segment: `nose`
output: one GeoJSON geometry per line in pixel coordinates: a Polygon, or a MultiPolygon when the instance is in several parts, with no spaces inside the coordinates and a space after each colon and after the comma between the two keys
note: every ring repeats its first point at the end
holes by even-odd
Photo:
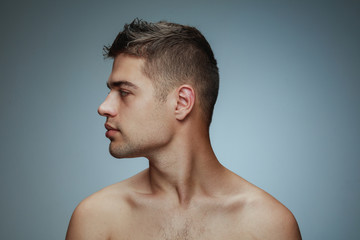
{"type": "Polygon", "coordinates": [[[111,92],[110,92],[102,104],[99,106],[98,111],[99,115],[106,117],[112,117],[116,116],[117,112],[115,101],[116,99],[112,96],[111,92]]]}

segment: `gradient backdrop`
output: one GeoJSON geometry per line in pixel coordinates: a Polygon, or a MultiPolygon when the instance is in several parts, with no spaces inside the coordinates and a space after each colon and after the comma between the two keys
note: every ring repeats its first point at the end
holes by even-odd
{"type": "Polygon", "coordinates": [[[111,43],[124,24],[137,17],[150,21],[166,20],[195,26],[201,30],[212,46],[219,65],[221,77],[220,92],[211,129],[212,143],[219,159],[224,165],[274,196],[288,207],[296,216],[304,239],[360,239],[360,1],[221,1],[106,1],[16,1],[1,1],[0,15],[1,35],[0,76],[1,80],[0,95],[1,110],[0,179],[1,188],[0,209],[0,239],[64,239],[71,214],[78,203],[87,196],[110,184],[120,181],[147,167],[146,159],[117,160],[108,154],[108,141],[105,137],[104,118],[97,115],[97,107],[105,98],[107,91],[105,83],[110,72],[112,61],[102,59],[102,45],[111,43]]]}

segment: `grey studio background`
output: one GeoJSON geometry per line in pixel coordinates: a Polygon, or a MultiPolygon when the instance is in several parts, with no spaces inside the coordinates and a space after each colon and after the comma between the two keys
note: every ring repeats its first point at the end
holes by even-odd
{"type": "Polygon", "coordinates": [[[106,186],[129,177],[147,167],[146,159],[117,160],[108,153],[108,141],[105,137],[104,118],[97,115],[97,108],[107,94],[106,81],[111,69],[111,60],[102,60],[102,45],[111,43],[124,24],[137,17],[150,21],[167,20],[198,27],[209,40],[219,64],[221,79],[219,96],[211,129],[212,143],[219,159],[228,168],[273,195],[291,210],[297,218],[304,239],[360,239],[360,93],[360,1],[221,1],[84,1],[1,1],[0,75],[1,131],[0,157],[1,161],[0,239],[64,239],[70,217],[75,207],[82,199],[106,186]]]}

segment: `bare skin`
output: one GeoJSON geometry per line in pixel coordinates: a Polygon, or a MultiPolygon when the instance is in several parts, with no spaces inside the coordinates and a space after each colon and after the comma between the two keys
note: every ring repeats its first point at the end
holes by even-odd
{"type": "Polygon", "coordinates": [[[136,239],[177,240],[204,239],[208,240],[217,239],[264,239],[289,240],[302,239],[295,219],[290,211],[270,195],[224,167],[218,161],[211,147],[208,130],[203,121],[194,90],[191,85],[182,85],[170,92],[166,102],[159,103],[156,98],[151,80],[142,74],[143,59],[122,55],[115,57],[112,73],[109,78],[110,93],[99,109],[99,113],[107,118],[107,128],[112,130],[107,133],[110,143],[110,153],[117,158],[145,156],[149,161],[149,168],[126,180],[107,187],[84,199],[76,208],[71,219],[66,238],[67,240],[96,239],[119,240],[136,239]],[[125,80],[127,84],[113,84],[125,80]]]}

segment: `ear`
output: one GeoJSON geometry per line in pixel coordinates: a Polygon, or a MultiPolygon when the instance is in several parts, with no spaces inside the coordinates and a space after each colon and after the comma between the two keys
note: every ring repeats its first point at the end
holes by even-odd
{"type": "Polygon", "coordinates": [[[177,102],[175,112],[176,119],[181,120],[183,120],[188,116],[192,109],[195,103],[195,92],[193,88],[189,85],[181,85],[177,90],[176,92],[177,96],[177,102]]]}

